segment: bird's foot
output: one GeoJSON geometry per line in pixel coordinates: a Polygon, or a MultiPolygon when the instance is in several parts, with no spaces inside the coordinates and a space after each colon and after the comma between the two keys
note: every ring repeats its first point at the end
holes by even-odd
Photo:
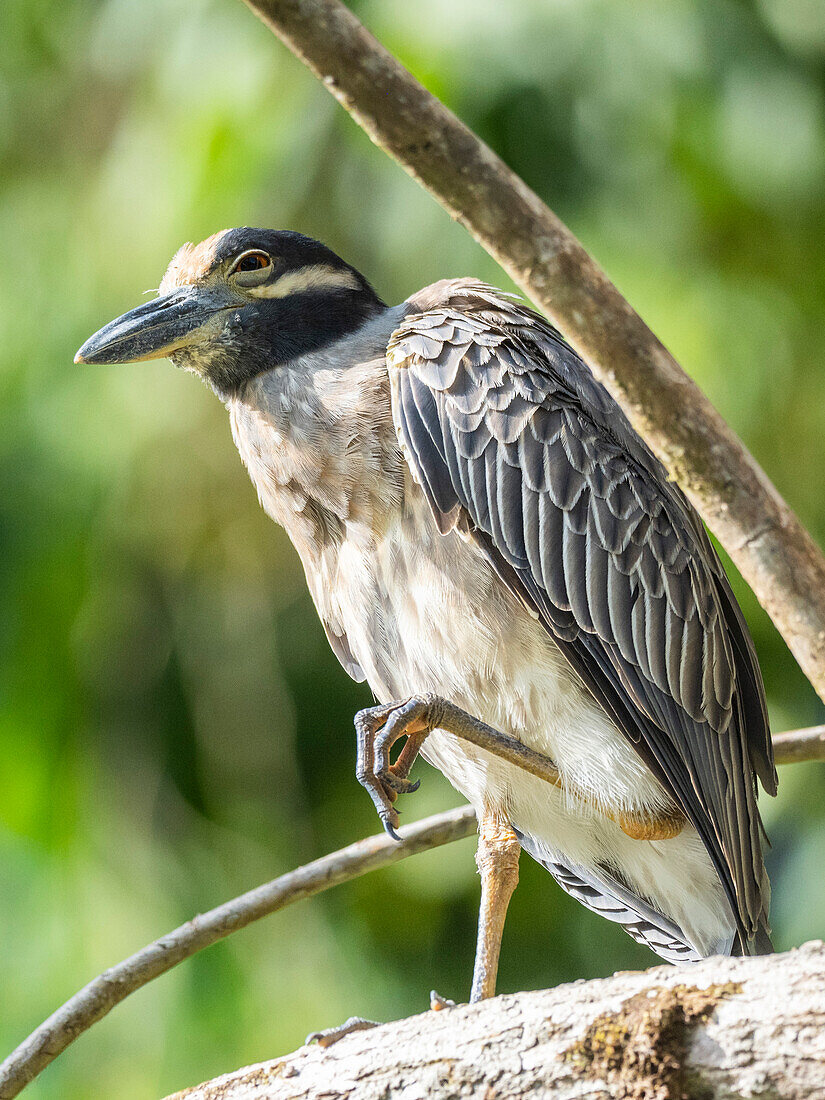
{"type": "Polygon", "coordinates": [[[314,1043],[323,1048],[327,1048],[348,1035],[359,1031],[368,1030],[381,1025],[377,1022],[360,1017],[351,1017],[346,1021],[338,1026],[314,1032],[308,1035],[305,1041],[305,1046],[314,1043]]]}
{"type": "Polygon", "coordinates": [[[399,817],[394,805],[398,795],[412,793],[418,789],[420,782],[408,780],[409,773],[424,741],[430,732],[437,727],[444,714],[447,704],[437,696],[427,694],[362,710],[355,717],[358,756],[356,777],[369,793],[387,832],[396,840],[399,817]],[[394,764],[390,760],[390,753],[394,744],[404,735],[407,739],[394,764]]]}
{"type": "MultiPolygon", "coordinates": [[[[316,1044],[325,1049],[347,1036],[355,1032],[367,1030],[380,1026],[379,1022],[369,1020],[362,1017],[351,1017],[340,1025],[311,1033],[306,1037],[305,1045],[316,1044]]],[[[439,1011],[455,1006],[456,1002],[443,997],[433,989],[430,993],[430,1010],[439,1011]]]]}

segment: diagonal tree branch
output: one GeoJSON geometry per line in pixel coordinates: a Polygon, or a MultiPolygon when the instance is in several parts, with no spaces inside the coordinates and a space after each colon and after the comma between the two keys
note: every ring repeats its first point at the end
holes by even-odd
{"type": "Polygon", "coordinates": [[[10,1100],[76,1039],[126,997],[192,955],[257,920],[302,899],[415,854],[468,836],[476,828],[473,808],[466,806],[424,819],[401,830],[400,843],[383,834],[370,837],[285,874],[193,919],[98,976],[49,1017],[0,1066],[0,1100],[10,1100]]]}
{"type": "Polygon", "coordinates": [[[392,156],[458,220],[562,330],[625,409],[631,421],[685,491],[753,589],[819,695],[825,701],[825,562],[817,546],[733,431],[560,220],[486,145],[425,89],[365,29],[340,0],[244,0],[261,19],[317,76],[377,144],[392,156]]]}

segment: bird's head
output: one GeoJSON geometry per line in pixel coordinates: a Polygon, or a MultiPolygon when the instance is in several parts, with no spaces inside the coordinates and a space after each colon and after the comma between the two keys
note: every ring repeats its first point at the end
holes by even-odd
{"type": "Polygon", "coordinates": [[[364,277],[324,245],[296,232],[238,228],[219,232],[196,246],[185,244],[173,258],[159,286],[159,296],[105,325],[82,346],[75,357],[76,363],[113,364],[168,357],[176,364],[200,375],[225,400],[248,379],[304,353],[318,349],[355,330],[384,306],[364,277]]]}

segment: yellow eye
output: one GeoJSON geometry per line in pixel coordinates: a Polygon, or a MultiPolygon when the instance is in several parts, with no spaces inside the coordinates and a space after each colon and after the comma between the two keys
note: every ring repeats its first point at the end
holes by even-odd
{"type": "Polygon", "coordinates": [[[271,265],[272,261],[270,256],[264,252],[252,251],[241,256],[234,269],[235,272],[248,272],[265,269],[271,265]]]}

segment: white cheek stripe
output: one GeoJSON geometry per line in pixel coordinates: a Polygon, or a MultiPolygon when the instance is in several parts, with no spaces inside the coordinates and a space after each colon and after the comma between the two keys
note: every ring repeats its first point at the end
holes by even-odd
{"type": "Polygon", "coordinates": [[[356,290],[361,288],[361,283],[355,274],[349,271],[338,270],[327,265],[310,265],[298,270],[286,273],[274,282],[255,287],[244,288],[246,293],[254,297],[270,299],[280,298],[314,289],[332,289],[339,288],[356,290]]]}

